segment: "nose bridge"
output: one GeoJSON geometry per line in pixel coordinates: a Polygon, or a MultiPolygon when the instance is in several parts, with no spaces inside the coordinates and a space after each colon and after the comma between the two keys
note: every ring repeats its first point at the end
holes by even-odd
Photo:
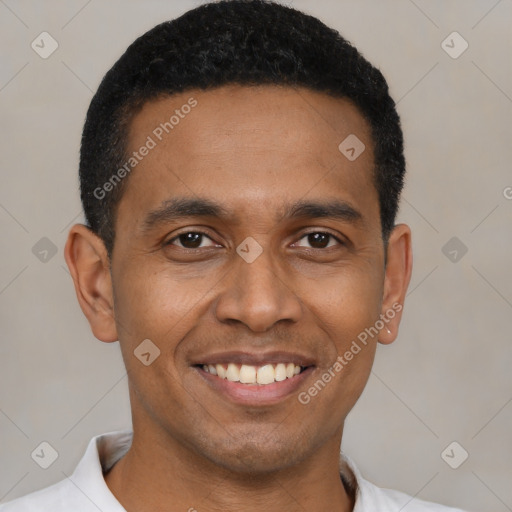
{"type": "Polygon", "coordinates": [[[252,330],[262,332],[267,330],[280,320],[287,320],[296,321],[300,318],[301,308],[299,299],[285,283],[274,257],[269,250],[264,250],[254,260],[249,262],[242,257],[233,264],[233,271],[227,287],[217,302],[217,316],[220,321],[236,320],[245,324],[252,330]]]}
{"type": "Polygon", "coordinates": [[[277,275],[278,271],[277,267],[269,251],[264,251],[256,260],[251,263],[244,261],[239,264],[237,274],[241,284],[245,285],[246,289],[243,295],[249,295],[252,293],[262,293],[269,294],[268,300],[271,298],[277,299],[278,291],[276,285],[281,282],[277,275]]]}

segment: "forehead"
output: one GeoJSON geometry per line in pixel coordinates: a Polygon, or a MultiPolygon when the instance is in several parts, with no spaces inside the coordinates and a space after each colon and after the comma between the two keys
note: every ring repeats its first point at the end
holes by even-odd
{"type": "MultiPolygon", "coordinates": [[[[256,206],[266,208],[305,196],[342,193],[343,199],[353,202],[369,202],[369,207],[378,200],[373,180],[374,162],[370,126],[350,101],[300,88],[269,86],[226,86],[211,90],[192,90],[146,103],[131,122],[128,143],[130,154],[149,144],[152,148],[136,165],[131,173],[121,203],[134,203],[143,212],[174,196],[207,195],[241,210],[256,206]],[[364,151],[353,161],[343,153],[345,139],[352,143],[356,140],[364,144],[364,151]]],[[[355,148],[358,153],[363,146],[355,148]]]]}
{"type": "Polygon", "coordinates": [[[262,148],[262,142],[267,150],[287,150],[294,154],[323,151],[334,142],[348,135],[353,134],[371,144],[369,125],[354,105],[347,98],[337,98],[307,89],[278,86],[248,86],[231,85],[208,90],[194,90],[146,102],[132,120],[129,132],[129,146],[136,147],[142,136],[153,135],[160,147],[173,143],[180,144],[186,141],[186,145],[180,148],[183,152],[195,154],[204,149],[209,152],[226,150],[230,151],[238,142],[239,150],[255,151],[262,148]],[[200,135],[208,135],[208,141],[200,135]],[[320,139],[326,143],[319,145],[320,139]]]}

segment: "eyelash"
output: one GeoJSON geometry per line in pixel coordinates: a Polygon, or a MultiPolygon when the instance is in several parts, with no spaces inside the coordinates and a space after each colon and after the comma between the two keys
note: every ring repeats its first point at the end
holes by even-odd
{"type": "MultiPolygon", "coordinates": [[[[202,231],[185,231],[175,236],[164,244],[165,246],[172,245],[174,241],[179,240],[180,236],[188,234],[197,234],[207,238],[213,241],[211,237],[206,233],[202,231]]],[[[299,239],[300,240],[310,235],[315,234],[319,234],[326,235],[335,240],[339,245],[343,246],[346,244],[336,236],[329,232],[325,231],[312,231],[303,234],[299,239]]],[[[184,250],[193,251],[198,250],[203,248],[188,248],[180,246],[176,246],[184,250]]],[[[318,249],[313,247],[307,249],[316,250],[320,250],[320,251],[328,249],[332,247],[328,245],[328,247],[318,249]]]]}

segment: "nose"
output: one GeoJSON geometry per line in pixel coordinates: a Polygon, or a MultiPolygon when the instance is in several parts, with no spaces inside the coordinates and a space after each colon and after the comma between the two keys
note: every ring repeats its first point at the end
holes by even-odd
{"type": "Polygon", "coordinates": [[[216,303],[216,315],[218,320],[222,322],[241,322],[254,332],[265,332],[281,321],[298,322],[302,313],[301,301],[286,282],[285,277],[278,268],[268,251],[264,251],[255,261],[248,263],[241,258],[234,263],[233,271],[227,275],[224,282],[225,286],[216,303]]]}

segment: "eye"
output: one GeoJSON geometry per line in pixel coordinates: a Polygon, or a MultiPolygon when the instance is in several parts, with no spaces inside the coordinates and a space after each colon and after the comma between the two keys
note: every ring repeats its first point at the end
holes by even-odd
{"type": "MultiPolygon", "coordinates": [[[[305,239],[307,240],[307,243],[309,243],[311,248],[316,249],[324,249],[337,245],[344,245],[338,238],[331,234],[326,232],[313,232],[307,234],[302,237],[299,241],[305,239]]],[[[301,247],[307,247],[306,245],[301,247]]]]}
{"type": "MultiPolygon", "coordinates": [[[[206,234],[202,232],[191,231],[182,233],[169,240],[165,245],[174,245],[186,249],[195,249],[219,246],[206,234]]],[[[326,249],[338,245],[344,245],[337,237],[327,232],[311,232],[301,237],[295,246],[308,247],[307,245],[302,245],[300,242],[305,239],[309,246],[309,248],[316,249],[326,249]]]]}
{"type": "Polygon", "coordinates": [[[168,241],[165,245],[176,245],[183,248],[188,249],[194,249],[206,247],[212,247],[218,245],[209,237],[205,233],[199,232],[184,232],[175,237],[168,241]],[[209,245],[202,245],[204,241],[209,241],[212,243],[209,245]]]}

